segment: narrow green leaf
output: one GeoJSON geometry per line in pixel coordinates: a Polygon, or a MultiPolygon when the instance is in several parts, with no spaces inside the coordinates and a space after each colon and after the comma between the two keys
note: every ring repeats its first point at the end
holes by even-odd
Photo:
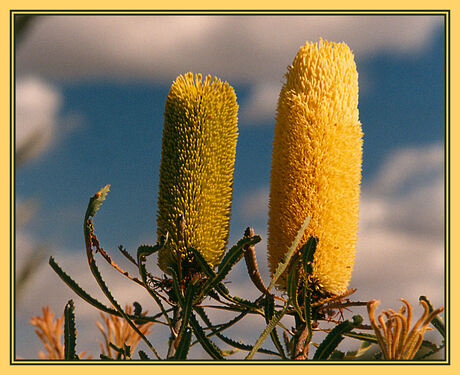
{"type": "Polygon", "coordinates": [[[151,360],[145,352],[141,350],[140,349],[138,353],[140,358],[140,359],[144,361],[149,361],[151,360]]]}
{"type": "Polygon", "coordinates": [[[299,317],[303,321],[305,321],[304,314],[301,309],[298,303],[298,297],[297,293],[298,287],[298,263],[299,257],[294,257],[291,263],[291,267],[290,271],[288,275],[286,287],[289,298],[293,306],[297,312],[299,317]]]}
{"type": "Polygon", "coordinates": [[[334,350],[330,357],[329,356],[329,360],[344,360],[345,356],[345,353],[339,350],[334,350]]]}
{"type": "MultiPolygon", "coordinates": [[[[258,309],[258,305],[252,302],[239,297],[233,296],[230,295],[229,291],[223,283],[217,283],[214,288],[223,298],[230,302],[240,305],[244,306],[244,308],[258,309]]],[[[194,253],[195,259],[209,280],[214,280],[216,277],[216,275],[209,265],[202,256],[200,252],[193,248],[188,248],[194,253]]]]}
{"type": "Polygon", "coordinates": [[[305,345],[309,344],[311,341],[313,333],[311,321],[311,317],[312,313],[311,308],[311,294],[309,289],[305,288],[304,287],[302,291],[303,305],[304,318],[307,328],[308,326],[308,335],[305,340],[305,345]]]}
{"type": "MultiPolygon", "coordinates": [[[[244,247],[254,245],[261,241],[261,237],[259,235],[255,235],[251,237],[245,237],[241,239],[227,252],[218,266],[218,273],[223,269],[228,267],[228,265],[233,263],[235,256],[238,256],[239,252],[242,252],[244,247]]],[[[240,258],[241,260],[242,253],[240,258]]]]}
{"type": "Polygon", "coordinates": [[[418,360],[422,360],[435,354],[442,350],[444,347],[445,349],[445,344],[444,340],[440,346],[439,346],[432,344],[434,343],[428,343],[424,340],[422,343],[422,347],[427,347],[425,348],[430,349],[428,351],[419,357],[418,355],[420,352],[421,351],[418,352],[416,357],[413,359],[418,360]]]}
{"type": "Polygon", "coordinates": [[[49,262],[50,265],[53,269],[64,282],[79,296],[88,303],[102,311],[106,312],[110,314],[120,316],[120,314],[115,310],[107,307],[97,300],[91,296],[76,283],[70,276],[65,273],[55,261],[53,257],[50,257],[49,262]]]}
{"type": "Polygon", "coordinates": [[[245,360],[251,360],[262,344],[281,319],[285,313],[289,305],[289,302],[284,305],[283,309],[275,313],[273,317],[267,325],[266,327],[256,342],[253,348],[250,353],[246,356],[245,360]]]}
{"type": "Polygon", "coordinates": [[[285,347],[286,351],[288,354],[288,355],[292,357],[294,354],[294,340],[291,340],[286,330],[284,330],[283,333],[283,340],[285,347]]]}
{"type": "Polygon", "coordinates": [[[313,273],[312,263],[314,258],[314,254],[318,243],[318,238],[312,236],[308,240],[306,244],[302,247],[300,251],[302,258],[302,263],[306,277],[308,277],[308,275],[312,275],[313,273]]]}
{"type": "MultiPolygon", "coordinates": [[[[274,313],[274,299],[273,295],[269,294],[268,293],[265,297],[265,310],[264,308],[266,324],[267,323],[268,325],[270,321],[273,317],[274,313]]],[[[283,360],[286,360],[287,358],[278,336],[276,326],[270,333],[271,338],[273,343],[277,349],[280,355],[283,360]]]]}
{"type": "Polygon", "coordinates": [[[214,278],[208,278],[208,280],[203,287],[201,294],[201,296],[206,296],[210,290],[216,287],[227,275],[235,264],[241,260],[244,254],[244,248],[247,246],[251,246],[261,241],[261,237],[257,235],[251,237],[242,239],[228,251],[222,260],[218,267],[218,271],[214,278]]]}
{"type": "Polygon", "coordinates": [[[317,349],[314,355],[313,360],[327,360],[343,339],[343,334],[349,332],[353,329],[358,325],[362,323],[363,319],[360,315],[354,315],[353,318],[353,323],[347,320],[339,324],[333,329],[329,333],[317,349]]]}
{"type": "Polygon", "coordinates": [[[97,266],[93,251],[93,235],[94,237],[93,226],[90,217],[95,215],[106,196],[109,189],[109,184],[98,193],[90,199],[83,224],[84,232],[85,244],[88,262],[90,269],[100,288],[112,305],[124,318],[127,322],[149,347],[158,359],[161,359],[153,346],[150,342],[129,317],[114,298],[102,277],[102,276],[97,266]]]}
{"type": "Polygon", "coordinates": [[[182,308],[181,321],[181,326],[178,333],[178,340],[182,341],[182,336],[186,330],[189,324],[190,317],[193,309],[193,299],[195,295],[196,291],[197,284],[190,282],[187,287],[183,304],[182,308]]]}
{"type": "Polygon", "coordinates": [[[363,355],[371,348],[373,344],[369,342],[363,341],[359,349],[355,351],[348,351],[345,356],[345,360],[352,360],[357,358],[363,355]]]}
{"type": "Polygon", "coordinates": [[[192,313],[190,317],[190,324],[197,339],[200,343],[203,348],[213,359],[218,360],[225,360],[221,351],[212,341],[208,339],[193,313],[192,313]]]}
{"type": "Polygon", "coordinates": [[[144,256],[148,256],[155,253],[160,250],[163,245],[164,244],[159,243],[153,246],[144,244],[139,246],[137,250],[137,257],[139,260],[139,257],[144,256]]]}
{"type": "Polygon", "coordinates": [[[172,278],[172,288],[176,297],[178,303],[181,308],[183,308],[184,304],[184,297],[183,297],[179,283],[176,272],[171,268],[169,268],[172,278]]]}
{"type": "Polygon", "coordinates": [[[213,270],[198,250],[194,248],[188,248],[193,252],[194,256],[194,257],[201,269],[205,274],[208,278],[214,278],[215,274],[213,270]]]}
{"type": "Polygon", "coordinates": [[[334,350],[334,351],[329,358],[329,360],[340,360],[344,361],[355,360],[362,356],[363,355],[371,348],[373,344],[365,341],[361,345],[357,350],[349,351],[347,351],[347,353],[342,352],[338,350],[334,350]]]}
{"type": "MultiPolygon", "coordinates": [[[[197,307],[196,310],[207,326],[211,329],[212,333],[206,336],[209,337],[214,334],[225,343],[238,349],[247,351],[251,351],[253,348],[253,346],[242,343],[229,338],[220,333],[222,331],[232,325],[238,321],[247,314],[248,310],[229,322],[223,325],[219,329],[214,328],[206,313],[203,308],[197,307]]],[[[279,353],[263,348],[259,348],[258,351],[259,352],[267,354],[280,356],[279,353]]]]}
{"type": "Polygon", "coordinates": [[[134,330],[143,340],[152,351],[158,359],[161,359],[153,346],[150,342],[145,336],[138,328],[130,318],[123,310],[119,304],[115,299],[108,288],[99,271],[96,265],[94,258],[90,262],[90,268],[93,274],[101,289],[106,296],[118,312],[124,317],[127,322],[134,330]]]}
{"type": "Polygon", "coordinates": [[[374,344],[378,344],[378,341],[376,336],[372,334],[357,332],[344,332],[343,335],[345,336],[359,340],[368,342],[374,344]]]}
{"type": "Polygon", "coordinates": [[[102,360],[109,361],[114,361],[114,359],[106,355],[101,353],[100,355],[100,359],[102,360]]]}
{"type": "Polygon", "coordinates": [[[179,342],[175,355],[173,359],[176,360],[186,360],[189,350],[191,342],[192,334],[192,330],[188,327],[183,334],[181,339],[179,342]]]}
{"type": "Polygon", "coordinates": [[[74,309],[75,309],[73,300],[69,300],[65,307],[64,314],[65,319],[64,326],[64,350],[65,360],[77,360],[79,359],[76,353],[76,335],[75,318],[74,309]]]}
{"type": "Polygon", "coordinates": [[[275,284],[279,278],[284,272],[288,266],[290,261],[303,237],[304,233],[308,226],[312,216],[308,216],[305,220],[297,234],[293,242],[287,252],[282,262],[280,262],[272,278],[269,287],[266,289],[270,290],[275,284]]]}
{"type": "Polygon", "coordinates": [[[171,321],[165,309],[157,292],[151,288],[149,284],[147,279],[146,260],[146,256],[150,255],[158,251],[167,241],[167,236],[165,240],[160,242],[154,246],[142,245],[138,248],[137,253],[137,263],[140,275],[143,283],[149,294],[152,296],[159,307],[162,314],[165,318],[170,328],[172,329],[171,321]]]}
{"type": "MultiPolygon", "coordinates": [[[[68,286],[80,297],[85,301],[91,305],[102,311],[112,315],[118,316],[122,316],[117,310],[110,308],[106,306],[90,295],[84,290],[66,273],[60,267],[55,261],[53,257],[50,257],[49,262],[50,265],[53,269],[64,282],[68,286]]],[[[135,319],[137,323],[150,322],[154,322],[163,323],[156,320],[162,315],[161,313],[153,316],[139,315],[128,315],[131,319],[135,319]]]]}
{"type": "Polygon", "coordinates": [[[103,202],[105,200],[110,188],[110,185],[105,185],[101,190],[92,197],[90,199],[89,204],[87,210],[87,217],[92,217],[96,215],[96,214],[103,202]]]}
{"type": "MultiPolygon", "coordinates": [[[[254,347],[250,345],[242,343],[243,342],[238,342],[220,333],[215,335],[225,343],[237,349],[247,351],[252,351],[254,347]]],[[[280,353],[264,348],[258,348],[256,352],[272,355],[279,357],[281,357],[280,353]]]]}

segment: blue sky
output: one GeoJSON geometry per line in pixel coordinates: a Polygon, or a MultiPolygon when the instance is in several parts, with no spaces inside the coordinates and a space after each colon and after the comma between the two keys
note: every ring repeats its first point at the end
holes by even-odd
{"type": "MultiPolygon", "coordinates": [[[[364,133],[362,204],[356,268],[351,285],[361,287],[359,297],[379,298],[395,307],[400,296],[417,301],[418,296],[406,293],[431,294],[436,304],[443,304],[442,286],[443,238],[444,52],[444,31],[441,17],[402,16],[238,17],[83,17],[45,17],[33,24],[17,53],[17,147],[33,137],[37,139],[30,157],[16,172],[17,213],[25,215],[35,207],[32,218],[17,231],[18,260],[37,244],[45,243],[58,262],[83,257],[82,220],[89,196],[109,182],[112,191],[95,221],[96,229],[104,248],[115,250],[119,243],[134,251],[140,242],[155,242],[155,222],[164,102],[171,82],[177,75],[189,71],[220,76],[234,87],[240,107],[233,208],[230,242],[235,242],[249,224],[265,237],[266,231],[271,152],[276,101],[286,68],[305,41],[316,41],[321,37],[333,41],[346,41],[355,53],[360,80],[359,111],[364,133]],[[409,271],[393,269],[405,259],[410,263],[409,271]],[[429,258],[428,251],[435,260],[428,271],[421,258],[429,258]]],[[[36,280],[43,284],[59,282],[44,266],[36,280]]],[[[44,294],[39,300],[60,307],[68,300],[44,294]]],[[[257,252],[263,275],[268,278],[263,242],[257,252]]],[[[19,318],[25,322],[33,311],[29,307],[19,318]]],[[[31,349],[22,346],[18,354],[31,356],[31,349]]],[[[24,327],[19,330],[21,335],[29,335],[31,330],[24,327]]],[[[236,275],[242,275],[245,269],[238,269],[236,275]]]]}

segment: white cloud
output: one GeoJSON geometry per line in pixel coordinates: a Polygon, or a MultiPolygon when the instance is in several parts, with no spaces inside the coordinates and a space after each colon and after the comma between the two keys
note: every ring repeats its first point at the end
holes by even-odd
{"type": "Polygon", "coordinates": [[[29,77],[19,80],[16,84],[16,145],[18,152],[22,152],[23,158],[28,159],[37,156],[48,148],[55,138],[57,120],[58,118],[58,112],[62,102],[62,96],[57,88],[41,79],[34,77],[29,77]]]}
{"type": "Polygon", "coordinates": [[[384,167],[370,187],[376,193],[390,195],[401,190],[405,185],[410,186],[422,179],[429,179],[435,177],[439,177],[438,175],[443,173],[444,153],[444,148],[442,144],[435,144],[429,146],[408,148],[400,150],[390,155],[386,161],[384,167]]]}
{"type": "Polygon", "coordinates": [[[259,189],[246,193],[244,197],[238,207],[238,210],[244,220],[251,221],[255,221],[266,220],[268,212],[269,192],[269,186],[264,186],[259,189]]]}
{"type": "Polygon", "coordinates": [[[282,84],[280,79],[279,83],[271,82],[264,82],[253,85],[251,91],[250,98],[241,109],[241,113],[239,117],[249,121],[253,120],[264,121],[263,124],[274,124],[278,98],[282,84]]]}
{"type": "Polygon", "coordinates": [[[436,16],[197,16],[48,16],[33,25],[31,32],[18,50],[17,70],[20,74],[29,73],[64,79],[87,79],[97,77],[121,79],[145,79],[157,82],[170,82],[179,74],[189,71],[213,74],[235,83],[248,83],[253,85],[251,104],[241,112],[252,120],[256,118],[269,120],[273,115],[281,80],[298,49],[307,40],[317,41],[320,37],[334,41],[346,41],[355,52],[359,61],[379,52],[402,54],[416,54],[431,42],[434,30],[442,24],[442,17],[436,16]]]}
{"type": "Polygon", "coordinates": [[[361,200],[360,223],[357,257],[352,281],[352,285],[358,287],[361,297],[365,299],[375,298],[382,299],[382,304],[395,305],[401,296],[415,303],[420,295],[426,295],[438,306],[444,304],[444,212],[443,149],[440,144],[429,146],[405,149],[393,153],[382,168],[378,176],[364,189],[361,200]]]}
{"type": "Polygon", "coordinates": [[[63,17],[49,16],[36,23],[18,53],[19,68],[26,69],[55,76],[69,77],[84,77],[103,74],[125,77],[132,75],[154,80],[167,79],[189,69],[220,74],[234,79],[250,81],[263,81],[272,73],[279,80],[300,46],[307,40],[317,40],[321,37],[336,41],[346,41],[358,55],[364,56],[382,49],[395,53],[413,53],[423,48],[430,38],[434,29],[441,24],[442,17],[424,16],[204,16],[68,16],[63,17]]]}

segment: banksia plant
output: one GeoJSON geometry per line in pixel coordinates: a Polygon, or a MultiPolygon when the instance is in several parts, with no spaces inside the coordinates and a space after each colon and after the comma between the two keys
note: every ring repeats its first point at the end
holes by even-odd
{"type": "MultiPolygon", "coordinates": [[[[345,43],[334,44],[322,40],[318,43],[307,43],[300,49],[286,75],[286,81],[281,90],[278,103],[273,147],[269,215],[268,259],[272,274],[294,239],[306,217],[311,216],[311,221],[298,248],[311,236],[319,239],[313,262],[313,273],[309,282],[314,285],[325,295],[339,295],[345,292],[352,274],[357,236],[362,154],[362,131],[358,116],[358,75],[352,52],[345,43]]],[[[279,280],[278,286],[285,289],[286,277],[285,273],[279,280]]]]}
{"type": "MultiPolygon", "coordinates": [[[[101,311],[105,325],[97,323],[104,337],[99,358],[103,360],[157,360],[182,361],[188,359],[192,345],[199,344],[211,359],[222,361],[236,352],[247,351],[246,360],[251,360],[261,353],[283,360],[361,360],[371,345],[378,344],[385,359],[426,358],[441,351],[446,344],[446,327],[439,315],[442,309],[434,310],[426,297],[419,297],[426,311],[410,331],[412,309],[404,299],[408,315],[390,310],[379,317],[380,327],[375,318],[376,301],[353,301],[348,298],[355,290],[347,288],[353,266],[358,223],[358,211],[361,175],[362,133],[357,111],[358,83],[353,54],[345,44],[321,42],[307,45],[301,48],[289,69],[279,99],[273,151],[272,179],[269,206],[269,262],[273,273],[267,288],[258,270],[255,245],[262,239],[248,226],[241,239],[227,250],[237,135],[237,105],[234,90],[219,79],[190,73],[177,77],[168,94],[165,108],[157,218],[158,236],[156,244],[140,244],[135,255],[120,245],[118,249],[136,273],[126,270],[102,247],[95,230],[94,219],[106,198],[110,185],[105,186],[90,198],[83,219],[83,229],[88,266],[100,289],[109,302],[108,306],[86,291],[50,257],[49,264],[58,275],[79,297],[101,311]],[[110,289],[98,266],[99,260],[107,263],[127,280],[144,289],[156,304],[157,310],[148,315],[137,301],[124,310],[110,289]],[[248,271],[248,278],[261,293],[255,301],[236,295],[227,287],[230,271],[244,257],[248,271]],[[255,340],[243,342],[227,331],[250,314],[263,319],[266,325],[255,340]],[[159,329],[169,331],[169,338],[162,348],[148,338],[153,323],[159,329]],[[422,339],[430,322],[444,338],[440,346],[422,339]],[[371,325],[367,325],[359,313],[347,320],[343,313],[351,308],[368,306],[371,325]],[[342,352],[338,346],[345,337],[360,341],[361,345],[356,351],[342,352]],[[158,255],[159,268],[169,275],[156,276],[147,270],[147,260],[158,255]],[[208,314],[209,309],[235,314],[226,322],[215,322],[208,314]],[[149,350],[132,353],[141,339],[149,350]],[[272,289],[277,284],[283,291],[282,295],[275,295],[272,289]],[[316,341],[318,331],[327,333],[320,343],[316,341]],[[274,345],[268,349],[263,343],[270,338],[274,345]],[[219,341],[232,348],[226,351],[219,346],[219,341]],[[362,330],[374,330],[375,334],[361,333],[362,330]],[[321,321],[327,322],[327,327],[321,327],[321,321]],[[295,327],[287,328],[294,321],[295,327]]],[[[75,350],[77,334],[73,300],[65,306],[64,319],[55,324],[48,310],[44,310],[45,319],[32,319],[51,358],[61,358],[72,361],[80,359],[75,350]],[[61,333],[64,323],[64,346],[57,338],[61,333]]],[[[166,336],[156,332],[154,340],[166,336]]]]}
{"type": "Polygon", "coordinates": [[[192,247],[199,251],[211,266],[216,265],[223,255],[228,241],[233,185],[233,176],[237,137],[237,116],[238,106],[233,88],[226,82],[208,76],[203,80],[200,74],[187,73],[183,76],[179,76],[172,85],[166,100],[160,173],[157,224],[158,236],[169,234],[169,241],[159,252],[159,267],[168,274],[170,266],[176,269],[178,261],[188,261],[187,248],[192,247]]]}

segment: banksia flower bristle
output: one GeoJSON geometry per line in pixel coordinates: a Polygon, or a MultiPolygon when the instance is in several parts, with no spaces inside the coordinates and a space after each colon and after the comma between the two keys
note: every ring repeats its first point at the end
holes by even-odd
{"type": "MultiPolygon", "coordinates": [[[[312,218],[300,244],[305,243],[311,235],[320,239],[314,256],[312,281],[328,294],[339,295],[346,291],[352,273],[357,236],[362,154],[362,131],[358,116],[358,76],[352,52],[345,43],[334,44],[320,39],[319,43],[306,43],[299,51],[288,71],[279,97],[273,146],[269,214],[268,256],[270,268],[274,272],[296,235],[306,217],[312,218]]],[[[278,286],[285,289],[286,273],[279,280],[278,286]]]]}
{"type": "Polygon", "coordinates": [[[184,258],[188,246],[199,250],[208,263],[213,266],[221,259],[228,241],[233,184],[233,176],[237,137],[237,116],[238,106],[233,88],[227,83],[208,75],[203,81],[201,74],[188,73],[183,76],[179,76],[172,85],[166,100],[161,163],[157,223],[159,236],[169,233],[170,240],[159,252],[159,267],[168,274],[168,268],[177,265],[178,258],[184,258]]]}

